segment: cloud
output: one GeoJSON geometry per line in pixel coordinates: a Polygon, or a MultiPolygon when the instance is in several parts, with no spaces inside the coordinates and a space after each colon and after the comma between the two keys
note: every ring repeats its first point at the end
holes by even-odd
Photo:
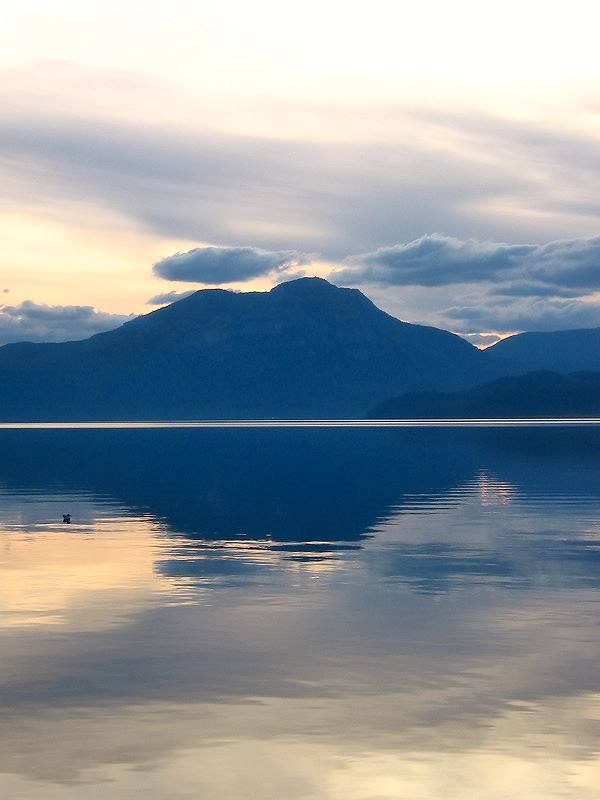
{"type": "Polygon", "coordinates": [[[171,291],[157,294],[147,300],[145,305],[167,305],[187,297],[195,293],[196,290],[190,290],[181,292],[171,291]]]}
{"type": "Polygon", "coordinates": [[[553,241],[547,244],[509,244],[470,239],[464,240],[435,233],[404,243],[345,258],[345,266],[334,272],[334,279],[343,282],[381,284],[385,286],[418,286],[435,287],[459,284],[487,284],[495,282],[511,282],[511,286],[504,286],[508,292],[530,296],[563,292],[583,294],[600,289],[600,237],[553,241]]]}
{"type": "Polygon", "coordinates": [[[546,331],[596,327],[600,326],[600,305],[575,298],[571,299],[553,297],[519,298],[502,304],[493,294],[484,293],[463,304],[457,304],[442,311],[440,317],[441,324],[456,332],[471,339],[471,334],[480,335],[481,331],[515,332],[520,331],[546,331]]]}
{"type": "Polygon", "coordinates": [[[478,241],[474,239],[463,240],[434,233],[403,244],[380,248],[372,252],[351,256],[344,260],[348,267],[335,274],[342,280],[350,280],[361,283],[380,283],[386,285],[408,285],[435,286],[491,280],[513,268],[518,261],[529,254],[534,246],[498,244],[478,241]]]}
{"type": "Polygon", "coordinates": [[[528,270],[532,279],[544,283],[559,287],[563,286],[585,290],[595,290],[600,289],[600,235],[593,238],[556,241],[538,247],[528,260],[528,270]]]}
{"type": "MultiPolygon", "coordinates": [[[[576,300],[595,290],[600,272],[594,254],[597,233],[600,214],[600,152],[598,131],[584,123],[596,109],[597,86],[578,98],[572,114],[559,116],[541,108],[529,117],[488,113],[466,97],[459,108],[424,95],[416,102],[405,94],[358,103],[350,95],[334,107],[316,99],[289,98],[276,110],[249,94],[242,104],[227,96],[218,104],[173,88],[152,77],[85,68],[66,63],[0,71],[0,162],[11,199],[10,212],[62,220],[68,227],[129,226],[153,241],[216,242],[232,250],[241,242],[269,252],[320,252],[327,261],[339,263],[350,253],[374,257],[365,265],[353,255],[332,279],[352,286],[372,282],[368,291],[384,308],[405,319],[440,325],[450,322],[443,309],[471,308],[471,303],[452,296],[461,284],[479,291],[491,315],[501,303],[508,319],[527,319],[518,298],[553,299],[576,300]],[[446,236],[421,236],[435,230],[453,234],[446,236]],[[161,113],[169,103],[169,119],[161,113]]],[[[591,313],[588,304],[547,308],[561,326],[574,326],[591,313]]]]}
{"type": "MultiPolygon", "coordinates": [[[[600,159],[597,134],[588,126],[585,134],[574,135],[575,124],[558,128],[555,119],[520,122],[475,111],[453,114],[400,101],[369,105],[369,115],[350,103],[330,108],[318,103],[289,102],[285,111],[290,120],[301,118],[306,125],[281,129],[262,107],[254,110],[266,123],[235,132],[219,129],[223,118],[204,114],[201,128],[185,96],[175,96],[169,121],[149,102],[153,87],[144,85],[134,107],[127,103],[127,92],[117,97],[118,75],[97,73],[92,76],[73,67],[66,76],[42,66],[25,77],[14,71],[0,72],[0,102],[4,110],[0,146],[6,179],[11,185],[11,204],[30,210],[33,190],[40,206],[72,223],[89,224],[103,213],[126,220],[155,236],[182,240],[215,241],[231,247],[241,241],[269,250],[291,247],[303,251],[319,250],[328,258],[340,258],[349,252],[371,252],[381,244],[412,240],[423,231],[440,230],[462,237],[540,241],[553,237],[589,234],[600,212],[600,159]],[[115,102],[90,103],[104,82],[115,102]],[[41,103],[36,86],[41,79],[53,102],[41,103]]],[[[158,85],[154,94],[164,103],[165,87],[158,85]]]]}
{"type": "Polygon", "coordinates": [[[580,288],[570,288],[566,286],[555,286],[548,284],[537,283],[531,280],[518,280],[511,283],[502,283],[495,285],[486,294],[499,298],[524,297],[540,298],[541,297],[561,297],[565,298],[581,296],[582,292],[580,288]]]}
{"type": "Polygon", "coordinates": [[[134,316],[112,314],[99,311],[90,306],[54,306],[36,303],[30,300],[26,300],[15,306],[0,305],[0,345],[21,341],[54,342],[84,339],[97,333],[116,328],[134,316]]]}
{"type": "Polygon", "coordinates": [[[155,275],[166,280],[196,282],[207,284],[219,284],[244,281],[274,272],[283,273],[290,269],[309,263],[312,256],[292,250],[276,251],[267,251],[252,247],[203,247],[166,257],[154,265],[153,270],[155,275]]]}

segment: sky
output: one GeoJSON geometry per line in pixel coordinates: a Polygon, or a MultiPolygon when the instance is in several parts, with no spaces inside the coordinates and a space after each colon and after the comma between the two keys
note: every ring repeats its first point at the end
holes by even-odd
{"type": "Polygon", "coordinates": [[[0,215],[0,341],[81,339],[200,288],[219,286],[243,291],[262,290],[299,275],[321,275],[337,284],[359,288],[380,306],[401,319],[448,328],[480,345],[517,331],[600,326],[600,60],[596,54],[600,9],[594,0],[481,2],[306,0],[299,4],[272,0],[171,0],[169,4],[117,1],[19,0],[4,10],[0,42],[0,215]]]}

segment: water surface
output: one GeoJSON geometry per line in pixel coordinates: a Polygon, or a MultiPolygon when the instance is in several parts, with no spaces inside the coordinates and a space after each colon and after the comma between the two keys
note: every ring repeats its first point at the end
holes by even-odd
{"type": "Polygon", "coordinates": [[[600,799],[600,702],[598,622],[600,578],[600,430],[595,426],[515,428],[255,428],[5,429],[0,432],[0,705],[0,796],[32,799],[189,798],[326,800],[556,798],[600,799]]]}

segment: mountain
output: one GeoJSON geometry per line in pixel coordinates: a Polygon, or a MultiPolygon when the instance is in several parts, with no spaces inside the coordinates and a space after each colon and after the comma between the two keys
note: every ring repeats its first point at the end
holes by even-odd
{"type": "Polygon", "coordinates": [[[368,416],[379,419],[426,418],[484,418],[568,416],[600,416],[600,372],[583,372],[564,375],[548,371],[537,371],[514,377],[504,377],[468,390],[450,393],[438,392],[408,393],[377,405],[368,416]]]}
{"type": "Polygon", "coordinates": [[[391,516],[404,495],[444,493],[472,476],[475,445],[472,437],[457,436],[455,431],[438,431],[298,427],[294,428],[188,429],[107,429],[16,430],[0,430],[0,484],[3,490],[88,495],[110,498],[139,515],[149,514],[191,538],[210,540],[260,538],[306,542],[306,548],[318,552],[326,542],[357,541],[382,519],[391,516]],[[415,450],[422,450],[419,460],[414,458],[415,450]]]}
{"type": "Polygon", "coordinates": [[[579,371],[600,371],[600,326],[598,328],[544,332],[527,332],[508,337],[485,350],[486,357],[495,362],[504,373],[514,374],[537,370],[549,370],[567,373],[579,371]]]}
{"type": "Polygon", "coordinates": [[[268,292],[237,293],[223,290],[200,290],[189,297],[85,340],[55,344],[18,343],[0,347],[0,420],[169,419],[191,419],[359,417],[382,398],[408,391],[436,389],[452,390],[472,386],[494,374],[482,353],[458,336],[435,328],[403,323],[380,310],[358,290],[339,288],[319,278],[305,278],[281,284],[268,292]]]}

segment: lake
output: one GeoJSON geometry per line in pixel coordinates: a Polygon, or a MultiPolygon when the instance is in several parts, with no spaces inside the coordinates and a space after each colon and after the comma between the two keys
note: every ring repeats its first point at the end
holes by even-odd
{"type": "Polygon", "coordinates": [[[0,431],[0,796],[9,800],[103,800],[107,797],[150,800],[506,800],[600,799],[600,425],[519,424],[496,426],[364,426],[347,424],[166,427],[3,427],[0,431]]]}

